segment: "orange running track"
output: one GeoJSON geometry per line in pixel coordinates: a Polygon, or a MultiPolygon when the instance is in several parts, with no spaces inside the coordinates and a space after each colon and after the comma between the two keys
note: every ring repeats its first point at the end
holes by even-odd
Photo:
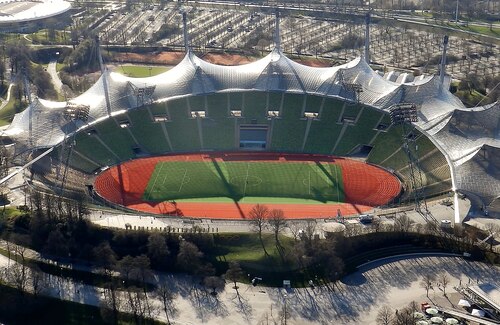
{"type": "Polygon", "coordinates": [[[115,204],[121,205],[134,210],[164,215],[173,215],[200,218],[223,219],[245,219],[251,209],[256,204],[205,202],[145,202],[142,197],[157,163],[167,161],[201,161],[205,160],[236,161],[251,161],[294,162],[298,161],[319,162],[335,164],[341,167],[345,199],[346,203],[332,204],[279,204],[265,203],[271,209],[282,209],[288,219],[317,218],[336,217],[338,209],[345,216],[366,212],[377,206],[384,205],[396,197],[401,192],[401,184],[398,178],[382,168],[362,162],[350,159],[321,155],[265,153],[227,152],[219,153],[171,155],[138,159],[126,162],[120,165],[114,166],[98,175],[94,183],[94,189],[103,198],[115,204]]]}

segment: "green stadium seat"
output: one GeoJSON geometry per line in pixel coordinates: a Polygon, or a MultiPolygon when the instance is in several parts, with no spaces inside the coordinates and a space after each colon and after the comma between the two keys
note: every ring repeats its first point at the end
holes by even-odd
{"type": "MultiPolygon", "coordinates": [[[[170,122],[159,122],[155,123],[153,122],[149,113],[146,108],[140,108],[142,109],[132,110],[128,113],[131,123],[131,131],[139,143],[140,147],[147,151],[148,153],[156,155],[170,152],[171,150],[161,124],[170,122]]],[[[165,114],[165,110],[163,107],[163,114],[165,114]]]]}
{"type": "Polygon", "coordinates": [[[343,103],[337,100],[331,99],[325,99],[323,109],[318,120],[312,120],[308,136],[305,143],[304,152],[311,153],[330,154],[333,147],[340,133],[342,126],[337,123],[341,113],[343,103]]]}
{"type": "Polygon", "coordinates": [[[191,96],[187,98],[189,103],[189,108],[190,106],[191,111],[202,111],[206,110],[206,101],[205,103],[206,96],[191,96]]]}
{"type": "MultiPolygon", "coordinates": [[[[243,110],[244,102],[244,98],[243,93],[239,92],[235,93],[230,93],[228,94],[229,100],[229,109],[232,110],[243,110]]],[[[246,94],[251,94],[249,93],[248,93],[246,94]]]]}
{"type": "Polygon", "coordinates": [[[301,152],[304,139],[307,124],[307,120],[303,118],[302,114],[303,102],[303,98],[301,95],[293,94],[285,94],[283,102],[283,113],[280,117],[273,120],[272,133],[271,149],[276,151],[297,152],[301,152]]]}
{"type": "Polygon", "coordinates": [[[244,106],[242,111],[242,115],[244,118],[257,120],[259,123],[266,119],[267,114],[268,110],[266,106],[267,102],[267,94],[264,92],[249,92],[244,94],[244,106]]]}
{"type": "MultiPolygon", "coordinates": [[[[374,130],[380,118],[382,113],[376,111],[367,107],[365,107],[359,118],[354,125],[348,125],[339,143],[335,149],[334,154],[342,156],[347,155],[360,144],[369,144],[377,132],[374,130]]],[[[358,110],[353,110],[353,112],[349,112],[350,116],[354,116],[354,120],[359,112],[358,110]]]]}
{"type": "Polygon", "coordinates": [[[76,146],[75,144],[74,149],[83,155],[87,157],[92,157],[92,160],[95,161],[103,166],[114,165],[112,164],[119,163],[115,156],[113,156],[111,152],[98,141],[95,136],[86,134],[85,132],[79,132],[75,137],[76,146]]]}
{"type": "MultiPolygon", "coordinates": [[[[95,125],[94,129],[96,130],[98,134],[100,139],[119,157],[121,161],[128,160],[135,157],[135,155],[132,148],[136,147],[137,145],[132,138],[130,134],[126,128],[122,128],[112,119],[107,119],[95,125]]],[[[121,117],[116,117],[116,121],[127,120],[126,116],[121,117]]]]}
{"type": "Polygon", "coordinates": [[[319,113],[323,102],[323,97],[310,95],[308,95],[306,96],[306,100],[305,111],[308,112],[319,113]]]}
{"type": "Polygon", "coordinates": [[[268,95],[268,99],[267,108],[268,112],[269,110],[280,111],[282,106],[282,103],[283,93],[279,92],[269,92],[268,95]]]}
{"type": "Polygon", "coordinates": [[[229,116],[228,95],[224,93],[225,94],[215,94],[207,96],[207,117],[212,118],[225,118],[229,116]]]}
{"type": "Polygon", "coordinates": [[[234,118],[226,117],[220,117],[216,118],[206,118],[201,120],[204,149],[217,150],[232,150],[236,149],[235,141],[235,130],[236,122],[234,118]]]}

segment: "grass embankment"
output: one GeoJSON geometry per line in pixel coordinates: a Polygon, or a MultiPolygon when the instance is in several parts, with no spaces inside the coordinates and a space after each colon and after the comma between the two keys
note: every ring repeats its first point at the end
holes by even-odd
{"type": "Polygon", "coordinates": [[[62,70],[66,67],[69,66],[65,63],[61,63],[57,62],[56,65],[56,71],[58,72],[62,70]]]}
{"type": "Polygon", "coordinates": [[[495,37],[500,37],[500,28],[494,27],[491,28],[487,26],[471,25],[472,24],[466,25],[462,23],[457,24],[457,23],[448,22],[442,25],[462,31],[478,33],[484,35],[495,37]]]}
{"type": "Polygon", "coordinates": [[[51,32],[47,29],[43,29],[38,31],[27,36],[34,44],[69,44],[71,39],[69,34],[65,31],[55,30],[51,32]]]}
{"type": "Polygon", "coordinates": [[[293,250],[294,239],[288,237],[280,236],[280,242],[282,250],[278,249],[273,234],[263,234],[262,239],[268,255],[266,255],[257,234],[253,233],[242,234],[238,233],[228,234],[215,234],[214,239],[215,249],[209,255],[214,265],[219,266],[226,265],[227,262],[235,261],[239,262],[243,269],[250,275],[246,280],[250,281],[254,277],[260,277],[265,285],[274,286],[282,286],[284,279],[291,280],[297,288],[306,285],[307,281],[304,271],[296,264],[294,259],[289,257],[293,250]]]}
{"type": "Polygon", "coordinates": [[[10,92],[10,99],[8,103],[0,110],[0,126],[9,125],[12,120],[14,116],[15,113],[16,115],[16,101],[15,96],[13,96],[15,89],[15,87],[11,87],[10,92]]]}
{"type": "Polygon", "coordinates": [[[114,70],[115,72],[123,74],[130,77],[139,78],[154,76],[162,73],[170,69],[168,67],[160,66],[152,66],[132,65],[121,65],[114,70]]]}

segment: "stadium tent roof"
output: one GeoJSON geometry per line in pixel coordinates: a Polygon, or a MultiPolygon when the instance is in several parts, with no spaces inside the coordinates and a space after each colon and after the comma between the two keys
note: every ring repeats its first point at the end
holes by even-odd
{"type": "Polygon", "coordinates": [[[450,164],[454,189],[477,196],[482,204],[489,205],[500,197],[499,163],[500,151],[499,121],[500,115],[500,104],[496,103],[482,107],[467,108],[448,91],[448,84],[441,85],[438,77],[416,78],[409,83],[400,84],[385,79],[377,73],[361,58],[336,67],[322,68],[305,66],[291,60],[276,49],[265,57],[252,63],[238,66],[221,66],[206,62],[189,51],[178,65],[168,71],[156,76],[144,78],[132,78],[106,71],[96,83],[83,94],[67,102],[58,103],[37,99],[23,112],[16,115],[13,122],[4,134],[12,137],[17,141],[16,152],[56,145],[73,132],[86,128],[99,121],[139,107],[146,103],[159,103],[186,96],[239,91],[282,91],[331,97],[353,102],[358,102],[388,112],[391,106],[400,103],[417,103],[419,119],[415,126],[429,137],[434,144],[442,151],[450,164]],[[89,105],[89,116],[86,122],[69,120],[64,117],[64,111],[70,105],[89,105]],[[138,90],[151,89],[140,103],[137,98],[138,90]],[[108,89],[109,107],[106,103],[105,83],[108,89]],[[29,137],[30,114],[32,122],[31,142],[29,137]]]}

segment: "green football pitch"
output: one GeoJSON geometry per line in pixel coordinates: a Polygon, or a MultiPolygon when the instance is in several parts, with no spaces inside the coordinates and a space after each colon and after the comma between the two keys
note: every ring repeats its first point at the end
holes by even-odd
{"type": "Polygon", "coordinates": [[[178,161],[160,162],[156,165],[143,196],[144,201],[159,202],[170,200],[197,199],[204,201],[241,201],[245,202],[260,201],[264,202],[271,201],[280,202],[310,200],[326,203],[344,201],[342,175],[340,167],[334,164],[307,162],[284,162],[280,163],[268,162],[221,162],[209,161],[182,162],[178,161]]]}

